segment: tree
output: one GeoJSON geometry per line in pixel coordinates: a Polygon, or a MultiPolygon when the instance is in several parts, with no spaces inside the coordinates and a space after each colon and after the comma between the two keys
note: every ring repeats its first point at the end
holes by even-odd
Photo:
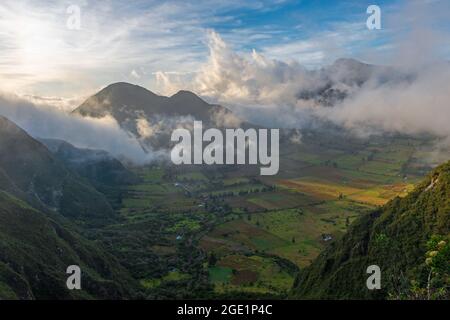
{"type": "Polygon", "coordinates": [[[217,261],[217,258],[214,253],[211,253],[209,257],[208,262],[209,266],[211,266],[211,267],[216,265],[217,261]]]}

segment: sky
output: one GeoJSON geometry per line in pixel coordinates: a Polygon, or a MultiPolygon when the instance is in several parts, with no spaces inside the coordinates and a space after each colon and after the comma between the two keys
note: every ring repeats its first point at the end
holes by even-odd
{"type": "MultiPolygon", "coordinates": [[[[209,102],[222,104],[243,120],[268,127],[300,129],[331,122],[348,129],[357,135],[368,136],[379,133],[430,134],[439,138],[436,150],[447,157],[450,152],[450,40],[450,0],[341,0],[259,0],[133,1],[111,0],[0,0],[0,114],[13,121],[35,137],[63,139],[77,146],[104,149],[117,156],[125,155],[140,163],[159,156],[159,150],[147,153],[110,117],[92,119],[73,116],[69,113],[86,99],[111,83],[128,82],[142,86],[156,93],[170,96],[180,90],[191,90],[209,102]],[[338,80],[352,75],[353,69],[327,68],[340,58],[352,58],[368,63],[393,66],[376,70],[391,70],[387,81],[379,81],[376,71],[360,88],[338,80]],[[323,108],[313,100],[300,98],[298,92],[317,92],[330,85],[329,79],[333,79],[331,90],[347,93],[346,98],[330,108],[323,108]],[[381,29],[369,30],[366,25],[369,5],[377,5],[381,11],[381,29]],[[313,71],[323,68],[324,72],[313,71]]],[[[160,126],[156,117],[150,126],[160,126]]]]}
{"type": "MultiPolygon", "coordinates": [[[[217,38],[238,54],[249,55],[255,52],[273,60],[297,63],[306,68],[312,69],[331,64],[336,58],[349,57],[372,63],[385,64],[398,61],[400,38],[405,38],[419,24],[433,29],[432,39],[422,28],[417,41],[429,47],[431,41],[439,41],[439,49],[434,52],[441,59],[449,59],[450,8],[448,0],[399,1],[370,0],[329,1],[321,0],[258,0],[254,1],[232,0],[165,1],[71,0],[67,1],[41,0],[1,0],[0,8],[0,91],[13,93],[63,108],[72,108],[83,99],[110,83],[124,81],[138,84],[157,92],[161,91],[159,76],[194,77],[211,57],[211,38],[217,38]],[[368,17],[366,9],[371,3],[381,7],[382,29],[369,31],[365,24],[368,17]],[[80,28],[68,28],[68,20],[73,18],[73,5],[80,9],[80,28]]],[[[402,48],[407,52],[417,52],[415,41],[413,46],[402,48]]]]}

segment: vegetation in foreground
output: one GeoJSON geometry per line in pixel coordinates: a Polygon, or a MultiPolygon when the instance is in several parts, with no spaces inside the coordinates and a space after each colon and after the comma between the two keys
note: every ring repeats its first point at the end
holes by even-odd
{"type": "MultiPolygon", "coordinates": [[[[0,229],[1,242],[0,253],[0,298],[145,298],[149,299],[198,298],[287,298],[300,269],[300,278],[319,253],[340,239],[352,224],[373,211],[396,196],[405,196],[429,168],[423,160],[423,147],[429,144],[429,140],[400,137],[381,137],[366,141],[329,138],[328,134],[308,133],[300,145],[284,144],[281,149],[281,171],[276,177],[261,177],[253,167],[178,167],[159,165],[127,169],[111,159],[99,162],[78,162],[92,153],[57,143],[47,148],[4,119],[0,139],[0,150],[15,150],[0,156],[0,187],[2,194],[0,217],[5,220],[0,229]],[[79,264],[86,273],[82,292],[68,292],[65,288],[66,268],[70,264],[79,264]]],[[[429,277],[435,283],[441,274],[447,239],[433,237],[434,232],[429,234],[429,247],[423,253],[429,277]]],[[[398,298],[414,294],[419,297],[424,295],[423,278],[417,278],[409,293],[387,296],[398,298]]],[[[440,297],[438,290],[426,290],[430,297],[440,297]]]]}
{"type": "Polygon", "coordinates": [[[307,268],[301,271],[296,281],[292,295],[296,298],[321,299],[368,299],[372,298],[409,299],[449,299],[450,273],[450,161],[436,169],[405,198],[396,198],[381,208],[359,218],[342,239],[332,244],[307,268]],[[366,286],[366,268],[371,265],[378,265],[382,272],[382,290],[369,291],[366,286]]]}

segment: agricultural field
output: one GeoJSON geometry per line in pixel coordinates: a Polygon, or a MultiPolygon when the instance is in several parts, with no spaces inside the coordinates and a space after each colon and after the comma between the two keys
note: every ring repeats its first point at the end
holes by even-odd
{"type": "Polygon", "coordinates": [[[281,149],[279,174],[275,176],[260,176],[258,168],[253,166],[219,167],[206,168],[202,166],[179,167],[175,166],[148,166],[133,169],[140,181],[121,190],[121,205],[118,211],[120,223],[104,231],[107,243],[130,265],[141,285],[149,295],[163,295],[175,288],[188,297],[192,290],[186,289],[195,286],[208,297],[241,293],[245,295],[260,294],[283,298],[290,289],[298,271],[311,263],[327,245],[343,235],[356,218],[397,196],[405,196],[426,169],[413,158],[419,151],[420,142],[398,139],[390,144],[380,141],[349,146],[349,142],[331,146],[324,141],[317,143],[307,142],[310,137],[306,136],[305,143],[281,149]],[[116,234],[130,234],[129,238],[121,236],[119,241],[116,234]],[[144,267],[151,261],[152,268],[144,267]]]}
{"type": "Polygon", "coordinates": [[[277,263],[276,259],[269,257],[264,257],[256,255],[227,255],[218,261],[216,266],[210,267],[209,272],[211,281],[214,283],[214,289],[221,293],[238,291],[260,293],[287,293],[292,286],[295,274],[287,271],[277,263]]]}

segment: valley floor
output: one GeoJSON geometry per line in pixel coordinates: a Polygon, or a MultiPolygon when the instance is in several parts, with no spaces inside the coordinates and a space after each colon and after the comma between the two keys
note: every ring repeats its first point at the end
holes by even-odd
{"type": "Polygon", "coordinates": [[[148,298],[223,297],[269,296],[284,297],[290,290],[298,270],[310,264],[323,248],[343,234],[354,219],[397,196],[405,196],[428,169],[427,164],[416,161],[418,152],[425,153],[423,141],[404,138],[395,138],[388,141],[375,141],[362,145],[331,148],[325,144],[308,142],[282,149],[280,157],[280,173],[273,177],[259,177],[257,168],[247,166],[228,168],[153,166],[134,169],[141,179],[140,183],[121,189],[117,209],[121,221],[102,230],[102,240],[140,282],[148,298]]]}

